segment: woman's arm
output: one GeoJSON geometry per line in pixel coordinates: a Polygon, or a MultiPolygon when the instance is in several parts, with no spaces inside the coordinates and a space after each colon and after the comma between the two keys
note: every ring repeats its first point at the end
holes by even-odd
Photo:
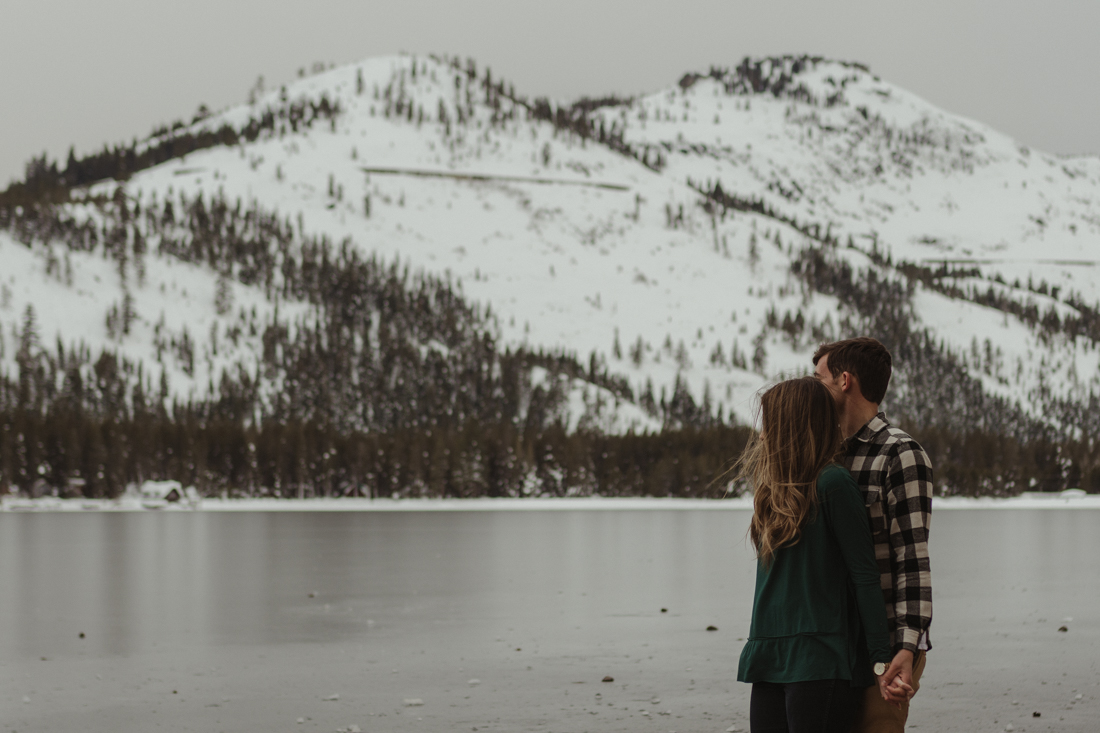
{"type": "Polygon", "coordinates": [[[893,659],[885,603],[880,583],[880,574],[875,558],[869,520],[858,486],[846,470],[830,470],[823,482],[827,500],[823,502],[823,509],[831,531],[838,545],[854,585],[858,612],[862,621],[871,662],[883,662],[889,666],[893,659]]]}

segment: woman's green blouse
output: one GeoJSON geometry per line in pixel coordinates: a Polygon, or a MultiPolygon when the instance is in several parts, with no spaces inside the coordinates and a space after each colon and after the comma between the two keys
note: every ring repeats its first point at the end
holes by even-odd
{"type": "Polygon", "coordinates": [[[847,469],[835,464],[824,468],[817,482],[818,510],[808,519],[796,544],[779,549],[766,569],[758,559],[752,620],[748,640],[741,654],[737,677],[739,681],[785,683],[842,678],[859,687],[874,684],[872,665],[880,661],[889,664],[892,658],[884,599],[874,553],[868,515],[857,485],[847,469]]]}

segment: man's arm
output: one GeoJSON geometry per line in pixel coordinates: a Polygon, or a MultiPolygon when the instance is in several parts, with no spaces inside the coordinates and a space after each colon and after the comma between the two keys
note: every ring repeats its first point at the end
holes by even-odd
{"type": "Polygon", "coordinates": [[[916,654],[920,637],[929,627],[932,616],[932,594],[930,565],[927,543],[933,491],[933,473],[929,457],[915,441],[909,440],[898,444],[892,451],[884,489],[886,502],[894,596],[894,631],[893,640],[895,651],[906,651],[916,654]]]}

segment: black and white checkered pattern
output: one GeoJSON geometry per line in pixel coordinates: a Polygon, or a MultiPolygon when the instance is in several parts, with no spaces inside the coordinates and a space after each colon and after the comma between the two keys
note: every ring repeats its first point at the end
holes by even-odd
{"type": "Polygon", "coordinates": [[[889,425],[884,414],[880,413],[848,440],[845,450],[845,464],[860,487],[869,513],[887,612],[893,632],[894,650],[907,649],[915,653],[919,649],[931,649],[928,632],[932,616],[931,574],[927,543],[933,492],[933,473],[931,463],[923,448],[907,433],[889,425]]]}

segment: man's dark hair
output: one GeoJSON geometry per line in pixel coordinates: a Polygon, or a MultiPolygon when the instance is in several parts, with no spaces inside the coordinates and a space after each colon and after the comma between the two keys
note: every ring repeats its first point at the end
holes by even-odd
{"type": "Polygon", "coordinates": [[[892,359],[888,350],[876,339],[868,337],[859,337],[820,345],[813,357],[815,367],[820,359],[828,356],[827,366],[834,378],[847,371],[856,377],[863,397],[872,403],[879,404],[884,398],[892,373],[892,359]]]}

